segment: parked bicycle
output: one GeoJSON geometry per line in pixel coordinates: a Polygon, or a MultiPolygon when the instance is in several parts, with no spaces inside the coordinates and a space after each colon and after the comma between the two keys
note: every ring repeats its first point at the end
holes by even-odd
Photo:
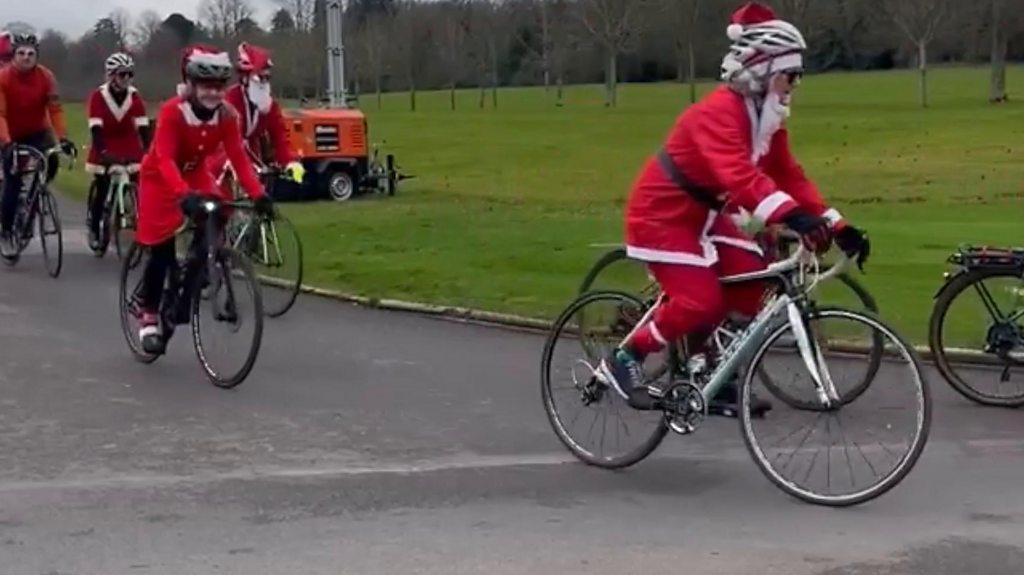
{"type": "Polygon", "coordinates": [[[1024,265],[1024,248],[1005,249],[963,246],[947,260],[955,267],[936,296],[929,328],[929,344],[939,370],[952,387],[965,397],[980,404],[1007,407],[1024,406],[1024,265]]]}
{"type": "MultiPolygon", "coordinates": [[[[130,177],[139,169],[130,163],[117,161],[106,166],[106,172],[109,176],[109,183],[101,220],[98,224],[97,245],[93,246],[93,254],[102,258],[107,252],[111,239],[113,239],[118,257],[123,257],[134,241],[137,218],[138,194],[137,186],[130,177]]],[[[90,187],[87,206],[93,205],[93,199],[98,192],[95,179],[90,187]]],[[[87,229],[91,229],[91,223],[87,214],[87,229]]]]}
{"type": "Polygon", "coordinates": [[[802,246],[790,257],[759,272],[722,278],[724,284],[769,280],[775,287],[758,316],[737,331],[719,330],[714,336],[715,353],[691,353],[683,342],[670,346],[665,354],[646,361],[667,363],[667,368],[646,379],[655,409],[635,410],[603,380],[596,367],[611,350],[624,344],[652,315],[661,295],[650,303],[623,292],[589,292],[577,298],[557,319],[543,351],[541,386],[545,409],[556,435],[576,457],[589,464],[605,468],[621,468],[635,464],[651,454],[670,430],[682,435],[694,433],[706,418],[709,401],[725,386],[741,376],[739,421],[745,443],[759,469],[780,489],[807,502],[833,506],[853,505],[878,497],[899,483],[914,466],[926,443],[931,417],[930,391],[915,350],[883,321],[859,311],[817,306],[811,297],[819,282],[838,276],[850,263],[845,258],[825,272],[802,246]],[[760,418],[751,413],[752,396],[780,399],[779,389],[788,396],[760,418]],[[873,351],[880,338],[885,357],[875,361],[873,351]],[[765,371],[770,377],[755,377],[765,371]]]}
{"type": "MultiPolygon", "coordinates": [[[[159,313],[161,332],[166,340],[170,339],[178,325],[190,324],[194,347],[203,370],[214,385],[230,389],[243,382],[253,368],[260,348],[263,326],[263,314],[261,292],[251,263],[234,249],[225,245],[223,230],[225,209],[252,210],[250,202],[221,202],[205,200],[201,217],[191,218],[185,232],[179,235],[179,245],[183,246],[177,262],[168,275],[159,313]]],[[[123,260],[120,284],[120,312],[122,328],[131,352],[142,363],[151,363],[160,356],[145,352],[138,338],[142,296],[144,264],[148,259],[148,248],[134,243],[123,260]]]]}
{"type": "MultiPolygon", "coordinates": [[[[15,265],[38,231],[43,257],[48,274],[54,278],[58,277],[62,268],[63,252],[62,229],[56,200],[49,189],[50,178],[57,172],[52,162],[58,162],[63,151],[59,148],[54,148],[44,153],[32,147],[16,145],[11,152],[15,167],[12,177],[21,178],[22,188],[12,230],[14,237],[13,247],[4,246],[0,253],[0,257],[9,265],[15,265]]],[[[73,165],[78,152],[71,148],[71,153],[67,155],[73,165]]]]}

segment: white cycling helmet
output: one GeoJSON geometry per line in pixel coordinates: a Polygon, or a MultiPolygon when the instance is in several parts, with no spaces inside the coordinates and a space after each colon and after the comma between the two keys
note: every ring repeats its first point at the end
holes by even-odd
{"type": "Polygon", "coordinates": [[[105,62],[105,70],[108,76],[123,71],[134,71],[135,64],[133,59],[129,54],[118,52],[109,56],[105,62]]]}
{"type": "Polygon", "coordinates": [[[803,70],[803,53],[807,48],[806,41],[798,29],[790,23],[777,19],[772,9],[752,1],[735,12],[726,33],[732,42],[728,53],[723,60],[721,70],[721,80],[728,82],[741,91],[759,94],[767,90],[767,80],[776,73],[803,70]]]}

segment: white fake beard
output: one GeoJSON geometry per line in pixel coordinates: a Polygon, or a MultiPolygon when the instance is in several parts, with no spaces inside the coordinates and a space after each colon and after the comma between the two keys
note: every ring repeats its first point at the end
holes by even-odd
{"type": "Polygon", "coordinates": [[[783,96],[777,93],[771,92],[767,96],[762,106],[758,124],[757,138],[754,144],[754,156],[760,158],[767,154],[770,148],[772,138],[791,113],[788,96],[783,96]]]}
{"type": "Polygon", "coordinates": [[[260,113],[266,113],[270,110],[272,103],[271,87],[269,82],[265,82],[257,77],[251,77],[246,88],[246,93],[249,100],[258,109],[260,113]]]}

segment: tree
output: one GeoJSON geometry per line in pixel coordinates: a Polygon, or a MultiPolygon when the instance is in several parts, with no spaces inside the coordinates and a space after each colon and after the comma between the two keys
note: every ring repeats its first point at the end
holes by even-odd
{"type": "Polygon", "coordinates": [[[456,108],[456,90],[462,75],[465,52],[465,44],[470,25],[467,0],[444,0],[442,3],[440,48],[445,69],[447,73],[447,85],[450,95],[450,106],[453,112],[456,108]]]}
{"type": "Polygon", "coordinates": [[[139,48],[143,48],[149,44],[161,26],[161,20],[158,14],[152,10],[147,10],[141,13],[131,34],[132,43],[139,48]]]}
{"type": "Polygon", "coordinates": [[[1009,100],[1006,85],[1006,78],[1007,60],[1010,38],[1015,32],[1020,32],[1024,27],[1024,13],[1018,8],[1012,7],[1009,0],[989,0],[981,6],[989,12],[989,25],[991,37],[991,73],[989,95],[989,101],[993,103],[1003,103],[1009,100]]]}
{"type": "Polygon", "coordinates": [[[291,16],[295,29],[300,32],[308,32],[313,28],[315,15],[315,0],[277,0],[277,4],[281,6],[284,10],[288,11],[291,16]]]}
{"type": "Polygon", "coordinates": [[[366,68],[372,77],[378,110],[382,108],[382,86],[386,53],[389,43],[393,41],[392,34],[394,27],[394,14],[389,9],[380,13],[376,11],[364,14],[359,29],[358,40],[366,68]]]}
{"type": "Polygon", "coordinates": [[[251,21],[254,14],[254,10],[249,0],[203,0],[199,7],[200,18],[215,38],[224,39],[233,39],[239,34],[238,24],[246,20],[251,21]]]}
{"type": "Polygon", "coordinates": [[[621,55],[634,49],[637,41],[644,28],[644,14],[652,0],[578,0],[579,8],[579,19],[597,44],[602,48],[606,61],[606,106],[617,106],[618,59],[621,55]]]}
{"type": "Polygon", "coordinates": [[[920,99],[922,107],[928,107],[927,75],[928,47],[940,30],[940,26],[944,22],[952,0],[883,0],[882,5],[886,14],[897,27],[912,41],[916,48],[918,67],[920,74],[920,99]]]}
{"type": "Polygon", "coordinates": [[[400,61],[400,65],[404,72],[409,99],[410,111],[415,112],[417,108],[417,89],[419,85],[419,73],[428,58],[434,34],[430,24],[424,16],[427,6],[412,0],[403,0],[398,6],[395,19],[395,32],[392,45],[395,49],[396,59],[400,61]]]}
{"type": "Polygon", "coordinates": [[[110,21],[113,25],[113,29],[117,37],[117,44],[120,50],[126,50],[129,43],[129,38],[131,27],[131,16],[125,9],[119,8],[111,12],[108,17],[110,21]]]}
{"type": "Polygon", "coordinates": [[[703,0],[665,0],[664,7],[668,10],[674,32],[674,46],[677,58],[677,81],[684,82],[683,63],[685,58],[687,72],[686,77],[689,81],[691,102],[696,102],[697,98],[696,77],[696,57],[694,37],[697,31],[697,26],[701,13],[703,0]]]}
{"type": "Polygon", "coordinates": [[[178,41],[179,47],[183,47],[192,42],[196,35],[196,24],[179,13],[174,13],[169,16],[164,21],[161,27],[173,35],[178,41]]]}
{"type": "Polygon", "coordinates": [[[287,9],[282,8],[276,11],[271,21],[271,33],[276,35],[290,33],[295,30],[295,22],[291,14],[287,9]]]}
{"type": "Polygon", "coordinates": [[[51,29],[47,29],[40,39],[40,54],[46,59],[46,64],[55,74],[59,78],[64,77],[64,73],[67,68],[69,53],[68,41],[66,36],[60,32],[51,29]]]}

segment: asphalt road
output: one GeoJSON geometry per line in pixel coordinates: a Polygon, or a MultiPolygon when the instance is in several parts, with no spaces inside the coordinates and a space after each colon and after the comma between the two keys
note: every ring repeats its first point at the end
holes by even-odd
{"type": "Polygon", "coordinates": [[[70,232],[65,272],[58,281],[47,278],[38,256],[28,256],[15,268],[0,271],[0,574],[182,574],[605,573],[954,574],[1020,573],[1024,560],[1024,412],[978,408],[957,396],[932,372],[935,412],[930,444],[912,474],[889,495],[860,507],[838,510],[809,506],[779,492],[753,466],[734,420],[711,420],[694,437],[670,438],[652,458],[624,472],[606,472],[575,463],[550,431],[539,399],[538,366],[542,336],[371,310],[304,296],[288,316],[268,322],[261,354],[252,377],[233,392],[206,384],[187,337],[175,338],[168,355],[150,367],[133,361],[120,334],[116,303],[117,262],[86,256],[81,231],[70,232]]]}

